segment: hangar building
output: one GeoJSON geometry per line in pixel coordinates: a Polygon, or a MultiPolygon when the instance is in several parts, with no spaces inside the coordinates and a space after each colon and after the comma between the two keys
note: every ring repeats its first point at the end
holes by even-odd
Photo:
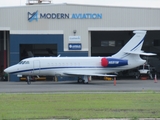
{"type": "MultiPolygon", "coordinates": [[[[152,52],[156,53],[160,56],[160,8],[127,7],[109,6],[82,5],[76,4],[65,4],[41,4],[21,6],[11,7],[0,7],[0,62],[1,68],[5,68],[8,66],[18,63],[22,59],[33,55],[36,56],[59,56],[57,55],[66,56],[106,56],[111,55],[117,52],[133,35],[133,30],[147,30],[147,34],[145,38],[145,42],[143,46],[143,50],[147,52],[152,52]]],[[[10,81],[19,81],[15,75],[10,75],[10,81]]]]}

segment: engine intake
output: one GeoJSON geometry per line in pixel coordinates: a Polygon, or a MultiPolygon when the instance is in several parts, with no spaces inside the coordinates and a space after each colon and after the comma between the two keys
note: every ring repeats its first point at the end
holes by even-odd
{"type": "Polygon", "coordinates": [[[115,67],[128,65],[128,60],[119,59],[115,58],[102,58],[101,61],[101,66],[106,67],[115,67]]]}

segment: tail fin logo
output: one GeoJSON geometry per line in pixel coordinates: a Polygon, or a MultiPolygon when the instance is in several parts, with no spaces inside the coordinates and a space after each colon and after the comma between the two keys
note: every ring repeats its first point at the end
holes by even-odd
{"type": "Polygon", "coordinates": [[[34,20],[38,21],[38,11],[32,13],[28,12],[28,21],[31,22],[34,20]]]}

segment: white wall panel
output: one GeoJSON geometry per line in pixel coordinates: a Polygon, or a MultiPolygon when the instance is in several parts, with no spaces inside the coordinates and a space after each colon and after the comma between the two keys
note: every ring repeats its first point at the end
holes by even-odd
{"type": "Polygon", "coordinates": [[[69,41],[68,38],[69,36],[73,36],[73,30],[77,30],[76,36],[81,36],[81,42],[83,47],[82,51],[84,51],[88,50],[88,31],[105,30],[107,31],[112,30],[160,30],[160,9],[156,8],[138,8],[122,7],[100,6],[78,5],[67,4],[63,4],[55,5],[57,4],[52,4],[50,5],[33,5],[29,6],[13,7],[4,7],[0,8],[0,27],[3,28],[10,28],[11,31],[16,31],[17,34],[18,30],[21,34],[21,31],[54,31],[56,31],[52,33],[63,33],[64,35],[64,50],[68,51],[68,45],[69,41]],[[102,19],[39,19],[38,22],[34,21],[30,22],[28,20],[28,12],[32,13],[38,10],[39,13],[67,13],[71,14],[76,13],[102,13],[103,16],[102,19]]]}

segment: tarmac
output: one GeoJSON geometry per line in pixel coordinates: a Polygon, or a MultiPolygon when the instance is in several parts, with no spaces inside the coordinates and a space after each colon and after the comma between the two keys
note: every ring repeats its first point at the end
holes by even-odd
{"type": "Polygon", "coordinates": [[[49,81],[37,81],[33,82],[29,85],[25,82],[0,82],[0,93],[80,93],[84,92],[93,93],[97,93],[116,92],[160,92],[160,82],[158,79],[157,81],[153,80],[119,80],[113,81],[115,80],[110,81],[102,80],[93,80],[88,83],[89,84],[77,83],[77,81],[63,81],[59,82],[49,81]]]}

